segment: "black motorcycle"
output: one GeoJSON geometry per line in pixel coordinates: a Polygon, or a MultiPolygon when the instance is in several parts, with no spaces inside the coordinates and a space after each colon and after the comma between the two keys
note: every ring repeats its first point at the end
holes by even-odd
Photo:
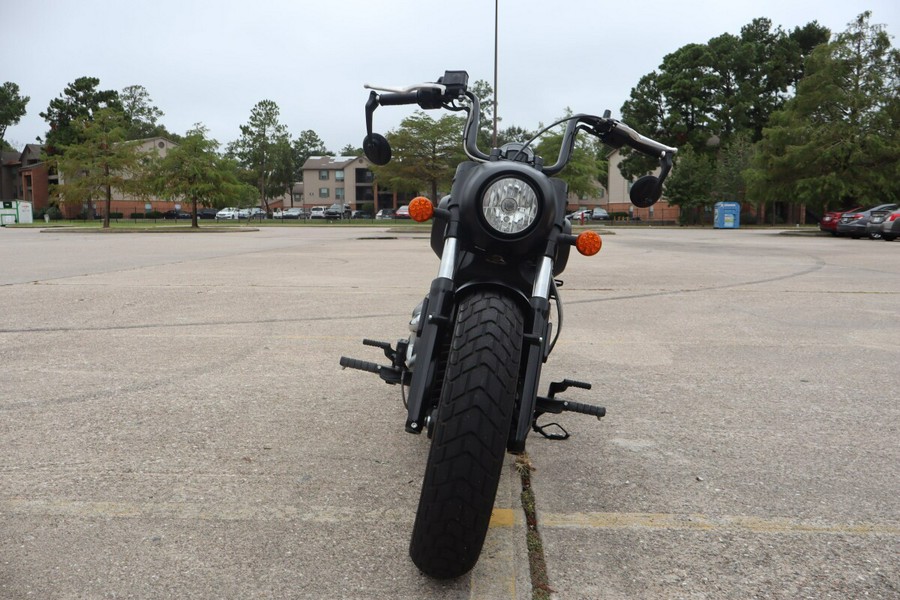
{"type": "Polygon", "coordinates": [[[572,245],[587,256],[600,250],[600,237],[590,230],[575,236],[566,217],[567,185],[555,177],[568,163],[579,130],[594,135],[611,147],[627,146],[660,160],[660,175],[642,177],[633,184],[629,195],[636,206],[647,207],[658,201],[677,150],[646,138],[608,116],[576,114],[550,126],[566,123],[562,146],[555,163],[548,165],[532,151],[532,142],[507,144],[486,154],[477,147],[479,99],[467,89],[468,73],[448,70],[438,81],[397,89],[372,86],[366,109],[367,134],[362,145],[368,159],[381,166],[392,158],[388,140],[372,131],[373,113],[378,106],[416,104],[421,108],[465,111],[464,148],[469,159],[458,166],[450,193],[435,207],[427,198],[417,198],[408,205],[412,219],[423,221],[433,217],[430,243],[441,263],[426,298],[413,310],[409,337],[392,344],[365,339],[362,343],[382,349],[390,364],[385,366],[342,356],[340,365],[378,374],[388,384],[400,384],[407,410],[405,431],[416,434],[426,431],[431,444],[410,546],[411,559],[425,573],[436,578],[452,578],[468,572],[477,561],[487,532],[506,450],[515,454],[524,452],[527,435],[532,429],[554,440],[569,437],[562,428],[549,431],[537,421],[543,414],[569,411],[603,417],[605,408],[568,401],[555,397],[570,387],[590,389],[590,384],[566,379],[550,384],[546,397],[537,393],[542,368],[559,336],[563,315],[558,290],[572,245]],[[556,308],[556,332],[551,321],[551,305],[556,308]]]}

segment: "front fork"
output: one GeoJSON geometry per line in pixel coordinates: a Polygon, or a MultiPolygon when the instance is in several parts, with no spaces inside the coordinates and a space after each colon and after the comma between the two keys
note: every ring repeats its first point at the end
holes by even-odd
{"type": "Polygon", "coordinates": [[[549,333],[549,302],[550,286],[553,274],[553,262],[550,257],[544,256],[536,276],[530,301],[532,319],[529,330],[525,334],[525,349],[518,418],[508,442],[508,449],[511,453],[518,454],[524,452],[527,435],[532,426],[542,366],[545,359],[549,333]]]}
{"type": "Polygon", "coordinates": [[[432,282],[428,295],[424,300],[415,337],[415,346],[416,366],[413,370],[407,406],[408,414],[405,426],[406,431],[412,433],[421,433],[426,423],[427,413],[430,408],[425,399],[430,397],[430,388],[434,383],[438,357],[438,345],[444,332],[452,323],[452,313],[454,305],[454,278],[458,255],[458,242],[456,237],[446,237],[444,244],[438,276],[432,282]]]}
{"type": "MultiPolygon", "coordinates": [[[[416,366],[413,370],[407,406],[406,432],[419,433],[425,428],[430,408],[431,386],[434,385],[438,358],[438,344],[452,324],[452,313],[454,305],[454,277],[458,254],[457,238],[446,238],[438,277],[432,281],[429,293],[424,301],[418,321],[415,343],[416,366]]],[[[525,351],[520,390],[518,417],[508,442],[509,452],[520,453],[524,450],[526,438],[533,422],[542,365],[546,357],[546,349],[548,345],[550,293],[553,271],[553,260],[545,255],[542,260],[536,276],[530,301],[531,317],[525,336],[525,351]]]]}

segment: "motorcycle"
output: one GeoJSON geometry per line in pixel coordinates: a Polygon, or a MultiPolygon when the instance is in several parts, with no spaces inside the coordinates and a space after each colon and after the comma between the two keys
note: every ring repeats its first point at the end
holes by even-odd
{"type": "Polygon", "coordinates": [[[410,217],[421,222],[433,219],[429,244],[440,260],[437,276],[409,322],[410,335],[394,344],[366,339],[363,344],[381,349],[390,364],[386,365],[341,356],[340,366],[375,373],[386,383],[400,386],[407,411],[405,430],[413,434],[427,433],[431,443],[410,545],[410,557],[422,572],[436,578],[454,578],[466,573],[476,564],[486,536],[506,452],[521,454],[530,430],[552,439],[566,439],[569,432],[537,423],[543,415],[573,412],[603,418],[606,408],[564,400],[556,396],[570,387],[589,389],[591,384],[568,379],[550,384],[546,396],[538,393],[541,371],[558,338],[564,320],[557,277],[564,271],[572,245],[583,255],[595,255],[603,244],[598,234],[589,230],[575,236],[566,215],[567,185],[555,177],[569,162],[578,132],[589,133],[615,149],[624,146],[660,159],[659,175],[647,175],[633,183],[629,197],[636,206],[649,207],[661,197],[663,181],[671,170],[676,149],[648,139],[609,115],[574,114],[542,130],[566,123],[562,146],[554,164],[548,165],[531,147],[537,136],[526,143],[510,143],[486,153],[477,147],[480,101],[468,88],[468,73],[448,70],[435,82],[399,88],[366,85],[370,92],[365,111],[367,133],[362,146],[368,159],[377,166],[389,163],[392,151],[387,138],[372,131],[373,113],[380,106],[416,104],[424,110],[441,109],[467,112],[462,143],[469,159],[458,166],[450,191],[435,207],[428,198],[418,197],[409,203],[410,217]],[[555,305],[556,319],[551,321],[551,305],[555,305]]]}

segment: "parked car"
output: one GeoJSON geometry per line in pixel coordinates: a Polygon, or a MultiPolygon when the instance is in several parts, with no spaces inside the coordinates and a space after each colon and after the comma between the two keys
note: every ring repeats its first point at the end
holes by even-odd
{"type": "Polygon", "coordinates": [[[180,210],[171,209],[161,214],[164,219],[191,219],[192,217],[190,213],[180,210]]]}
{"type": "MultiPolygon", "coordinates": [[[[854,239],[858,239],[869,234],[867,228],[871,215],[873,211],[894,210],[898,208],[898,204],[883,204],[861,211],[846,213],[842,215],[837,227],[837,233],[840,235],[848,235],[854,239]]],[[[881,236],[881,232],[877,232],[877,237],[881,236]]]]}
{"type": "Polygon", "coordinates": [[[252,208],[248,209],[248,219],[255,219],[262,220],[267,218],[267,214],[265,210],[261,208],[257,207],[252,208]]]}
{"type": "Polygon", "coordinates": [[[197,212],[198,219],[215,219],[218,212],[218,210],[214,208],[200,208],[197,212]]]}
{"type": "Polygon", "coordinates": [[[377,220],[390,220],[395,218],[395,209],[381,209],[376,213],[375,218],[377,220]]]}
{"type": "Polygon", "coordinates": [[[607,210],[600,208],[594,208],[591,215],[591,220],[612,220],[607,210]]]}
{"type": "Polygon", "coordinates": [[[310,219],[325,219],[325,212],[326,208],[323,206],[319,206],[317,207],[313,207],[310,212],[310,219]]]}
{"type": "Polygon", "coordinates": [[[239,211],[236,207],[227,207],[217,212],[215,218],[216,221],[223,220],[237,220],[239,211]]]}
{"type": "Polygon", "coordinates": [[[371,219],[373,218],[371,214],[367,212],[360,210],[354,210],[351,214],[351,219],[371,219]]]}
{"type": "Polygon", "coordinates": [[[334,203],[324,211],[325,217],[329,219],[341,219],[350,218],[351,212],[349,204],[334,203]]]}
{"type": "Polygon", "coordinates": [[[863,208],[858,206],[848,210],[827,211],[820,221],[819,226],[821,232],[828,232],[835,236],[839,235],[837,231],[837,226],[841,218],[844,214],[857,212],[863,208]]]}
{"type": "Polygon", "coordinates": [[[579,223],[590,220],[592,212],[590,209],[580,209],[566,216],[571,223],[579,223]]]}
{"type": "Polygon", "coordinates": [[[900,237],[900,210],[896,210],[887,215],[882,224],[882,239],[886,241],[893,241],[899,237],[900,237]]]}
{"type": "Polygon", "coordinates": [[[888,217],[893,213],[895,209],[884,209],[882,210],[874,210],[870,213],[869,220],[866,227],[866,234],[872,239],[881,239],[883,230],[883,224],[888,217]]]}
{"type": "Polygon", "coordinates": [[[393,218],[398,219],[410,219],[409,209],[409,205],[403,205],[398,208],[395,213],[393,218]]]}
{"type": "Polygon", "coordinates": [[[240,219],[249,219],[250,215],[250,209],[248,208],[242,208],[237,211],[237,217],[240,219]]]}
{"type": "Polygon", "coordinates": [[[284,210],[282,214],[283,219],[295,219],[295,220],[308,218],[309,216],[304,209],[295,207],[284,210]]]}

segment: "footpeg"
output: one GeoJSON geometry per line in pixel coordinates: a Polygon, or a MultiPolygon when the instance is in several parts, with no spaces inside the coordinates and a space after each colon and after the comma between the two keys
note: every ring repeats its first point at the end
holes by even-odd
{"type": "Polygon", "coordinates": [[[555,422],[538,426],[537,419],[545,413],[558,414],[565,412],[574,412],[594,416],[599,419],[605,416],[606,412],[605,407],[585,404],[555,398],[556,394],[564,391],[571,387],[589,390],[592,384],[566,379],[559,382],[554,382],[550,384],[547,397],[536,397],[535,415],[532,424],[532,429],[546,438],[554,440],[562,440],[567,439],[571,436],[562,426],[555,422]],[[548,433],[546,428],[556,426],[563,433],[548,433]]]}
{"type": "Polygon", "coordinates": [[[408,343],[405,339],[398,341],[396,350],[389,343],[368,339],[364,339],[362,344],[382,349],[385,355],[391,362],[391,366],[380,365],[375,363],[343,356],[339,359],[341,367],[355,369],[377,374],[386,382],[392,385],[399,384],[408,385],[411,380],[411,373],[406,367],[405,362],[406,348],[408,343]]]}

